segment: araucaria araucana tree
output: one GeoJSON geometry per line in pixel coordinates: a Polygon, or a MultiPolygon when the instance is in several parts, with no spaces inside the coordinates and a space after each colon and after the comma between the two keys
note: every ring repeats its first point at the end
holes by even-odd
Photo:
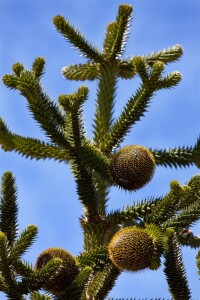
{"type": "MultiPolygon", "coordinates": [[[[84,102],[88,100],[89,89],[82,84],[73,94],[61,94],[56,105],[45,92],[40,80],[45,71],[45,60],[41,56],[35,59],[30,70],[25,69],[22,63],[18,62],[13,65],[11,74],[3,75],[3,82],[8,88],[17,90],[26,98],[28,107],[33,117],[47,137],[48,142],[33,138],[21,136],[10,131],[4,121],[0,118],[0,141],[3,151],[14,151],[27,158],[44,159],[50,158],[70,165],[76,184],[78,197],[84,209],[84,214],[79,218],[84,237],[82,252],[76,257],[63,248],[46,248],[38,257],[34,266],[23,260],[23,254],[33,243],[37,235],[37,226],[29,225],[22,233],[18,235],[18,208],[15,178],[10,171],[3,173],[1,187],[0,220],[0,288],[10,300],[26,300],[29,294],[31,300],[98,300],[105,299],[121,272],[128,271],[134,273],[143,270],[157,270],[161,264],[161,257],[164,257],[164,271],[172,298],[176,300],[187,300],[192,298],[187,279],[181,252],[181,246],[186,245],[195,248],[200,247],[200,238],[191,232],[190,227],[200,219],[200,175],[195,175],[182,187],[177,180],[172,181],[167,194],[161,197],[151,198],[136,202],[123,209],[107,211],[110,187],[114,186],[132,192],[144,187],[151,179],[158,165],[165,167],[187,167],[193,164],[200,168],[200,139],[194,142],[194,146],[173,148],[169,150],[149,149],[141,145],[120,146],[126,136],[145,113],[155,93],[162,89],[170,89],[181,81],[181,73],[173,72],[166,76],[163,72],[166,65],[179,59],[183,52],[181,46],[177,45],[149,55],[135,56],[128,59],[121,58],[125,48],[133,11],[130,5],[123,4],[119,6],[116,20],[107,26],[102,52],[90,44],[84,36],[61,15],[54,16],[53,22],[58,32],[78,50],[86,59],[85,64],[75,64],[63,68],[63,73],[67,80],[85,81],[83,80],[97,81],[96,109],[93,121],[93,138],[88,140],[82,116],[84,102]],[[130,79],[138,76],[142,81],[137,90],[128,100],[118,117],[114,118],[115,98],[119,78],[130,79]]],[[[197,255],[197,273],[200,273],[200,251],[197,255]]]]}

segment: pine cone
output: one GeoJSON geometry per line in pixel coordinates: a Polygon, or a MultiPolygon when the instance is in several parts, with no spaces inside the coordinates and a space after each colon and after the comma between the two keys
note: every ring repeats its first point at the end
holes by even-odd
{"type": "Polygon", "coordinates": [[[147,148],[140,146],[132,145],[130,146],[126,146],[120,149],[117,153],[113,155],[111,162],[111,173],[113,178],[119,186],[125,189],[130,190],[136,190],[141,188],[148,183],[151,179],[154,173],[155,169],[155,160],[153,155],[147,148]]]}
{"type": "Polygon", "coordinates": [[[109,244],[108,249],[110,258],[114,265],[119,269],[123,271],[125,270],[130,271],[138,271],[147,268],[155,270],[160,266],[160,255],[158,249],[161,243],[161,235],[159,231],[152,224],[149,229],[151,230],[138,228],[131,226],[132,227],[127,227],[119,231],[114,235],[109,244]]]}
{"type": "Polygon", "coordinates": [[[76,277],[78,274],[78,264],[75,258],[67,251],[61,248],[48,248],[41,253],[37,259],[35,266],[36,270],[41,268],[46,264],[52,259],[55,258],[59,258],[63,260],[63,267],[53,279],[47,284],[44,287],[46,290],[55,293],[59,293],[66,289],[67,285],[68,287],[76,277]]]}

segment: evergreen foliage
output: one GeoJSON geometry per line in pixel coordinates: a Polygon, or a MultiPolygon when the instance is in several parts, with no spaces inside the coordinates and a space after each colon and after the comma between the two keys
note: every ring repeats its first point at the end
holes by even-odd
{"type": "MultiPolygon", "coordinates": [[[[93,139],[88,140],[82,115],[84,102],[88,99],[89,89],[82,85],[72,95],[60,95],[56,105],[45,92],[40,80],[45,71],[45,60],[41,56],[35,59],[30,70],[26,70],[22,64],[18,62],[13,65],[13,73],[4,75],[3,82],[8,88],[18,90],[20,94],[26,98],[30,113],[46,135],[47,141],[21,136],[10,131],[5,122],[0,118],[0,143],[3,151],[15,151],[21,155],[31,159],[52,159],[69,164],[75,179],[78,196],[85,212],[80,221],[84,237],[83,251],[75,258],[66,251],[73,261],[77,262],[74,278],[66,284],[64,276],[60,276],[69,266],[62,255],[49,258],[38,268],[34,268],[22,258],[24,254],[36,239],[38,231],[36,225],[29,225],[19,236],[18,231],[18,215],[17,190],[14,176],[10,171],[3,174],[1,185],[0,222],[0,290],[11,300],[25,300],[29,294],[31,300],[104,300],[114,285],[117,278],[125,268],[113,262],[113,248],[117,248],[119,261],[131,252],[123,232],[132,232],[131,240],[135,257],[146,251],[149,245],[151,251],[147,264],[137,260],[137,267],[128,269],[135,272],[144,268],[156,270],[160,265],[160,258],[164,257],[164,271],[171,295],[174,300],[191,300],[191,293],[188,283],[181,252],[181,246],[200,248],[200,237],[194,236],[190,229],[192,225],[200,220],[200,175],[195,175],[182,187],[177,180],[172,181],[168,193],[161,197],[145,199],[134,203],[120,210],[108,211],[109,188],[116,185],[111,166],[116,153],[115,149],[120,146],[132,128],[146,113],[155,93],[160,90],[172,88],[181,81],[181,73],[173,72],[165,76],[164,71],[166,65],[179,59],[183,53],[182,47],[178,45],[147,55],[136,56],[125,60],[122,56],[125,49],[132,16],[132,9],[130,5],[122,4],[119,8],[116,20],[107,26],[102,52],[95,48],[70,22],[60,15],[54,17],[53,22],[56,28],[86,59],[86,63],[63,67],[63,73],[67,80],[97,80],[96,110],[93,121],[93,139]],[[130,79],[137,75],[141,80],[140,86],[127,102],[118,118],[114,119],[115,97],[119,78],[130,79]],[[59,277],[62,289],[51,288],[59,277]],[[139,239],[134,238],[134,234],[139,234],[139,239]],[[145,240],[140,244],[140,238],[145,240]]],[[[200,138],[193,146],[168,149],[147,149],[153,159],[153,174],[155,164],[165,167],[187,167],[193,165],[200,167],[200,138]]],[[[197,253],[198,274],[200,271],[200,252],[197,253]]],[[[142,178],[145,168],[135,176],[142,178]]],[[[148,164],[143,156],[143,165],[148,164]]],[[[131,165],[136,165],[135,157],[131,165]]],[[[129,179],[135,180],[132,174],[129,179]]]]}

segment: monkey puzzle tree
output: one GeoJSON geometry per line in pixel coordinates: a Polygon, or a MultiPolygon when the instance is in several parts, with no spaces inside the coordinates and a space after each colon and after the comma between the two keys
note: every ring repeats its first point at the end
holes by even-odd
{"type": "MultiPolygon", "coordinates": [[[[105,299],[121,272],[128,271],[133,273],[142,270],[157,270],[161,264],[161,257],[164,257],[164,271],[171,295],[176,300],[184,300],[191,299],[191,292],[188,284],[181,253],[181,246],[185,245],[195,248],[200,247],[200,238],[192,234],[189,227],[200,219],[200,176],[196,175],[190,179],[188,183],[182,186],[176,180],[172,181],[168,192],[165,196],[146,199],[132,204],[121,210],[108,211],[107,206],[110,187],[114,186],[133,192],[143,187],[151,180],[157,165],[173,167],[187,167],[194,164],[200,167],[200,138],[194,146],[173,148],[169,150],[149,149],[141,145],[129,145],[122,147],[121,144],[135,123],[139,121],[146,111],[155,93],[162,89],[168,89],[177,85],[181,79],[181,73],[173,72],[166,76],[163,73],[166,64],[179,60],[183,51],[179,45],[149,55],[132,57],[128,59],[121,58],[126,44],[133,8],[129,5],[120,5],[116,20],[107,26],[102,52],[91,45],[81,33],[59,14],[52,20],[56,28],[86,59],[85,64],[79,64],[63,67],[63,73],[66,79],[80,81],[89,80],[98,82],[95,114],[93,120],[93,139],[88,140],[82,116],[84,103],[88,98],[89,89],[82,85],[72,94],[59,96],[57,105],[45,92],[40,81],[45,69],[45,60],[41,57],[36,58],[29,71],[19,62],[13,65],[13,73],[4,75],[3,82],[9,88],[18,90],[27,100],[28,108],[48,139],[48,142],[12,133],[2,119],[0,119],[0,143],[4,151],[14,151],[26,157],[40,159],[50,158],[70,165],[77,187],[77,195],[84,209],[84,214],[80,219],[84,237],[84,247],[81,253],[76,257],[63,248],[47,248],[40,254],[34,266],[23,260],[23,253],[33,244],[38,232],[36,225],[30,225],[18,236],[18,205],[15,179],[11,172],[5,172],[2,178],[0,213],[0,288],[10,300],[25,299],[29,295],[32,300],[63,299],[86,300],[105,299]],[[119,78],[130,79],[138,76],[141,80],[140,86],[127,102],[118,118],[114,118],[116,90],[119,78]]],[[[197,258],[197,266],[199,269],[199,252],[197,258]]]]}

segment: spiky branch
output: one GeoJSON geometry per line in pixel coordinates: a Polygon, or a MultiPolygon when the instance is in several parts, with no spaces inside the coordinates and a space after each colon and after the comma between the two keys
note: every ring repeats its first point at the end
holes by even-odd
{"type": "MultiPolygon", "coordinates": [[[[200,248],[200,237],[193,234],[190,227],[200,220],[200,175],[193,176],[189,182],[182,186],[176,180],[171,182],[169,193],[161,197],[153,197],[136,202],[122,209],[108,211],[107,206],[109,199],[110,187],[115,186],[134,191],[148,183],[152,176],[156,165],[167,167],[187,167],[193,165],[200,167],[200,141],[199,137],[194,146],[184,146],[167,149],[147,149],[141,146],[122,147],[121,151],[115,152],[130,131],[146,113],[155,94],[160,90],[173,88],[181,81],[181,73],[173,72],[164,77],[165,66],[179,59],[183,53],[181,46],[177,45],[151,54],[136,56],[126,59],[122,58],[126,45],[132,17],[132,9],[130,5],[123,4],[119,6],[116,20],[107,25],[102,52],[90,43],[70,22],[60,15],[54,17],[53,22],[56,28],[86,59],[85,63],[66,66],[62,69],[65,79],[78,81],[97,80],[96,112],[93,121],[93,139],[88,139],[83,120],[84,102],[88,100],[89,91],[86,86],[80,86],[77,91],[70,95],[61,94],[58,98],[58,105],[45,93],[40,80],[45,70],[45,60],[41,56],[35,59],[29,71],[20,63],[13,64],[12,74],[3,75],[3,83],[9,88],[17,90],[26,98],[29,110],[49,141],[43,141],[11,132],[4,121],[0,118],[0,143],[4,151],[14,151],[25,157],[40,159],[50,158],[69,164],[75,179],[78,197],[85,210],[79,221],[83,231],[84,248],[76,258],[64,249],[56,248],[56,255],[52,255],[52,247],[46,250],[38,257],[43,258],[40,266],[36,261],[35,268],[23,259],[23,255],[33,243],[37,235],[37,226],[30,225],[18,235],[18,210],[16,185],[14,176],[9,172],[4,173],[2,179],[0,213],[0,288],[10,300],[25,300],[26,295],[30,295],[30,300],[86,300],[105,299],[120,273],[125,270],[137,271],[141,269],[159,269],[162,255],[164,259],[164,270],[172,297],[176,300],[190,300],[191,295],[181,254],[181,246],[200,248]],[[141,79],[141,84],[135,93],[131,95],[118,118],[114,118],[115,100],[119,78],[131,79],[137,76],[141,79]],[[52,294],[48,296],[40,293],[41,288],[52,294]],[[122,264],[122,255],[130,264],[122,264]],[[134,240],[128,237],[129,232],[135,235],[134,240]],[[125,246],[120,248],[122,240],[125,246]],[[120,235],[120,243],[116,242],[120,235]]],[[[200,270],[199,251],[197,257],[197,266],[200,270]]]]}

